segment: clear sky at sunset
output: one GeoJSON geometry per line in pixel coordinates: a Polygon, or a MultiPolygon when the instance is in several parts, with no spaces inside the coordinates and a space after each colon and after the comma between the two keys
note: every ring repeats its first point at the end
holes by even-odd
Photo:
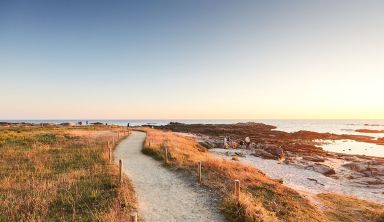
{"type": "Polygon", "coordinates": [[[235,118],[239,119],[286,118],[384,118],[384,1],[285,0],[247,1],[192,0],[154,1],[98,1],[94,0],[36,1],[0,0],[0,119],[100,118],[235,118]]]}

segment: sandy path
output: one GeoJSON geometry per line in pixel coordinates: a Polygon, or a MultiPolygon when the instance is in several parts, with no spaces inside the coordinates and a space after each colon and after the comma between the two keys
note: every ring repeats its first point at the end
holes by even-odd
{"type": "Polygon", "coordinates": [[[194,182],[185,180],[179,175],[163,167],[160,162],[153,159],[141,153],[142,146],[146,135],[142,132],[134,131],[131,136],[120,143],[117,147],[114,155],[116,160],[123,159],[123,171],[130,177],[138,197],[139,205],[139,216],[148,222],[175,221],[226,221],[218,211],[208,193],[202,189],[194,182]]]}

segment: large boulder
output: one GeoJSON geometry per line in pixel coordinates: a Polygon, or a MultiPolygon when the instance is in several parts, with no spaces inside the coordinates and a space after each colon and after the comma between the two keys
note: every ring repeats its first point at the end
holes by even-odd
{"type": "Polygon", "coordinates": [[[384,166],[380,164],[376,164],[376,162],[372,162],[353,162],[342,165],[344,167],[353,171],[364,174],[366,177],[377,176],[384,176],[384,166]]]}
{"type": "Polygon", "coordinates": [[[336,173],[334,169],[326,165],[317,163],[316,164],[310,165],[306,167],[305,168],[305,169],[312,170],[316,172],[320,173],[327,176],[334,175],[336,173]]]}
{"type": "Polygon", "coordinates": [[[362,162],[350,162],[352,163],[348,163],[343,165],[342,166],[353,171],[357,172],[361,172],[366,170],[367,166],[367,164],[362,162]]]}
{"type": "Polygon", "coordinates": [[[372,161],[369,166],[369,167],[372,171],[375,176],[384,176],[384,162],[382,161],[372,161]]]}
{"type": "Polygon", "coordinates": [[[262,149],[255,149],[253,153],[251,155],[258,157],[260,157],[264,159],[277,159],[276,156],[275,156],[268,152],[262,149]]]}
{"type": "Polygon", "coordinates": [[[305,156],[304,155],[303,160],[305,160],[313,162],[324,162],[325,160],[325,158],[318,156],[305,156]]]}
{"type": "Polygon", "coordinates": [[[214,142],[213,145],[214,148],[224,148],[224,143],[222,142],[214,142]]]}
{"type": "Polygon", "coordinates": [[[282,148],[275,146],[270,146],[263,149],[266,151],[276,157],[274,158],[279,160],[281,159],[284,159],[285,155],[284,157],[284,150],[282,148]]]}
{"type": "Polygon", "coordinates": [[[211,143],[206,141],[202,141],[198,143],[200,144],[200,145],[207,149],[211,149],[214,148],[214,144],[211,143]]]}
{"type": "Polygon", "coordinates": [[[251,149],[258,148],[256,144],[257,143],[251,142],[249,148],[251,149]]]}
{"type": "Polygon", "coordinates": [[[295,157],[287,156],[284,160],[283,162],[286,164],[293,164],[297,163],[297,159],[295,157]]]}

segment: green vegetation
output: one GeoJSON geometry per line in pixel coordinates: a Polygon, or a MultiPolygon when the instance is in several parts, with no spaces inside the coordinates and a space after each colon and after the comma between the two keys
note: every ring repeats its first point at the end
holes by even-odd
{"type": "Polygon", "coordinates": [[[108,164],[108,155],[106,145],[107,140],[117,129],[106,127],[25,127],[0,128],[0,221],[113,221],[122,214],[135,206],[135,199],[129,181],[125,181],[123,187],[119,187],[116,166],[108,164]],[[120,209],[122,205],[124,209],[120,209]]]}
{"type": "Polygon", "coordinates": [[[160,151],[154,150],[150,148],[146,147],[145,146],[142,150],[142,153],[152,157],[157,160],[163,160],[164,158],[164,156],[162,152],[160,151]]]}

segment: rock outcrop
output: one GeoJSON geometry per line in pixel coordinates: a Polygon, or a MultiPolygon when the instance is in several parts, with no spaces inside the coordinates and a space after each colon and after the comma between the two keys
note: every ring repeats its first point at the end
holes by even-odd
{"type": "Polygon", "coordinates": [[[304,155],[303,160],[305,160],[313,162],[324,162],[325,160],[325,158],[318,156],[305,156],[304,155]]]}
{"type": "Polygon", "coordinates": [[[351,170],[362,174],[367,177],[382,176],[384,176],[384,165],[383,165],[379,162],[369,161],[371,162],[353,162],[342,165],[344,167],[351,170]]]}
{"type": "Polygon", "coordinates": [[[328,176],[336,174],[335,170],[329,166],[323,164],[315,163],[317,164],[310,165],[306,167],[305,168],[305,169],[312,170],[314,171],[322,174],[328,176]]]}
{"type": "Polygon", "coordinates": [[[278,159],[277,157],[266,151],[262,149],[255,149],[253,153],[251,155],[258,157],[260,157],[266,159],[274,159],[274,160],[278,159]]]}

